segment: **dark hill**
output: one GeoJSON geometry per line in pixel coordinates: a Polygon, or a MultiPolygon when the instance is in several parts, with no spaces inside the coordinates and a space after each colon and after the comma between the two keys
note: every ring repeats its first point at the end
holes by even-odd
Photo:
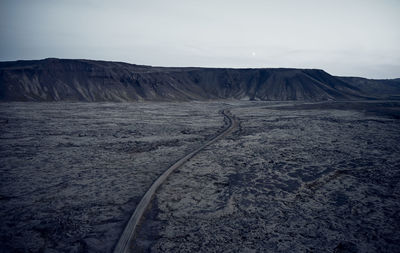
{"type": "Polygon", "coordinates": [[[340,79],[357,87],[364,93],[377,98],[396,98],[396,99],[400,98],[400,78],[394,79],[383,79],[379,80],[373,79],[369,79],[358,77],[339,77],[340,79]]]}
{"type": "Polygon", "coordinates": [[[237,69],[215,68],[182,68],[142,66],[118,62],[83,60],[51,59],[34,61],[0,62],[0,101],[178,101],[224,99],[267,100],[341,100],[370,98],[374,96],[371,91],[350,78],[341,78],[330,75],[322,70],[314,69],[237,69]]]}

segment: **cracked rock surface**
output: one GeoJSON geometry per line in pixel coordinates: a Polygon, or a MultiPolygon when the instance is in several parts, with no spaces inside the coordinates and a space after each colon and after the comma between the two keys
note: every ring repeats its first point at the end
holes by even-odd
{"type": "Polygon", "coordinates": [[[219,111],[227,107],[240,121],[240,127],[230,135],[208,147],[171,175],[158,191],[133,245],[135,252],[378,252],[399,252],[400,210],[400,112],[398,102],[291,103],[231,101],[208,103],[0,103],[0,252],[111,252],[129,218],[144,193],[161,173],[177,160],[223,129],[225,122],[219,111]]]}
{"type": "MultiPolygon", "coordinates": [[[[350,103],[346,109],[315,104],[302,107],[295,104],[283,106],[271,104],[239,107],[230,111],[241,120],[240,129],[201,152],[168,178],[159,190],[133,245],[135,251],[168,252],[400,252],[400,154],[400,123],[398,118],[386,115],[384,109],[378,113],[365,113],[371,105],[366,104],[363,111],[350,103]]],[[[392,107],[399,111],[399,104],[392,107]]]]}
{"type": "Polygon", "coordinates": [[[219,131],[224,126],[223,117],[218,112],[222,105],[214,103],[48,103],[0,103],[0,110],[0,233],[0,252],[110,252],[117,241],[126,223],[133,212],[141,197],[155,179],[171,164],[219,131]]]}

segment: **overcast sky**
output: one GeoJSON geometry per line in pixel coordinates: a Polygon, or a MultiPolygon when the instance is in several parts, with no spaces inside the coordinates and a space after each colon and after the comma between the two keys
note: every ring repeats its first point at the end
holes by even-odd
{"type": "Polygon", "coordinates": [[[0,61],[23,59],[40,59],[49,57],[68,58],[79,58],[121,61],[138,64],[165,66],[251,67],[280,67],[321,68],[334,75],[359,76],[374,78],[389,78],[400,77],[400,0],[247,0],[149,0],[137,1],[109,0],[0,0],[0,61]]]}

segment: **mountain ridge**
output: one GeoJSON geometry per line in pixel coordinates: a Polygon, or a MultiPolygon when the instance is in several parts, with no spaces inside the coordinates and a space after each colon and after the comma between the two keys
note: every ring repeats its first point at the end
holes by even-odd
{"type": "Polygon", "coordinates": [[[48,58],[41,60],[32,60],[0,62],[0,101],[147,101],[181,101],[227,99],[250,100],[295,100],[310,101],[333,100],[373,99],[400,93],[400,79],[382,80],[377,80],[354,77],[341,77],[333,76],[320,69],[272,68],[219,68],[197,67],[166,67],[139,65],[122,62],[90,60],[82,59],[66,59],[48,58]],[[378,94],[380,84],[383,92],[378,94]]]}

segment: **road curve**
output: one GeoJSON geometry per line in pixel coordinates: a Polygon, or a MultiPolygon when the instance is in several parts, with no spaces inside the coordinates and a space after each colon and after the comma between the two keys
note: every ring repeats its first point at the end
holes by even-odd
{"type": "Polygon", "coordinates": [[[119,240],[114,249],[113,253],[124,253],[129,252],[131,242],[132,242],[139,224],[143,216],[155,194],[160,185],[162,184],[173,171],[180,167],[186,162],[193,157],[202,150],[215,142],[220,139],[232,132],[239,124],[236,118],[232,116],[229,110],[222,110],[222,113],[228,121],[228,125],[226,129],[212,138],[204,144],[195,150],[190,153],[186,155],[171,166],[155,181],[144,195],[141,200],[127,224],[119,240]]]}

